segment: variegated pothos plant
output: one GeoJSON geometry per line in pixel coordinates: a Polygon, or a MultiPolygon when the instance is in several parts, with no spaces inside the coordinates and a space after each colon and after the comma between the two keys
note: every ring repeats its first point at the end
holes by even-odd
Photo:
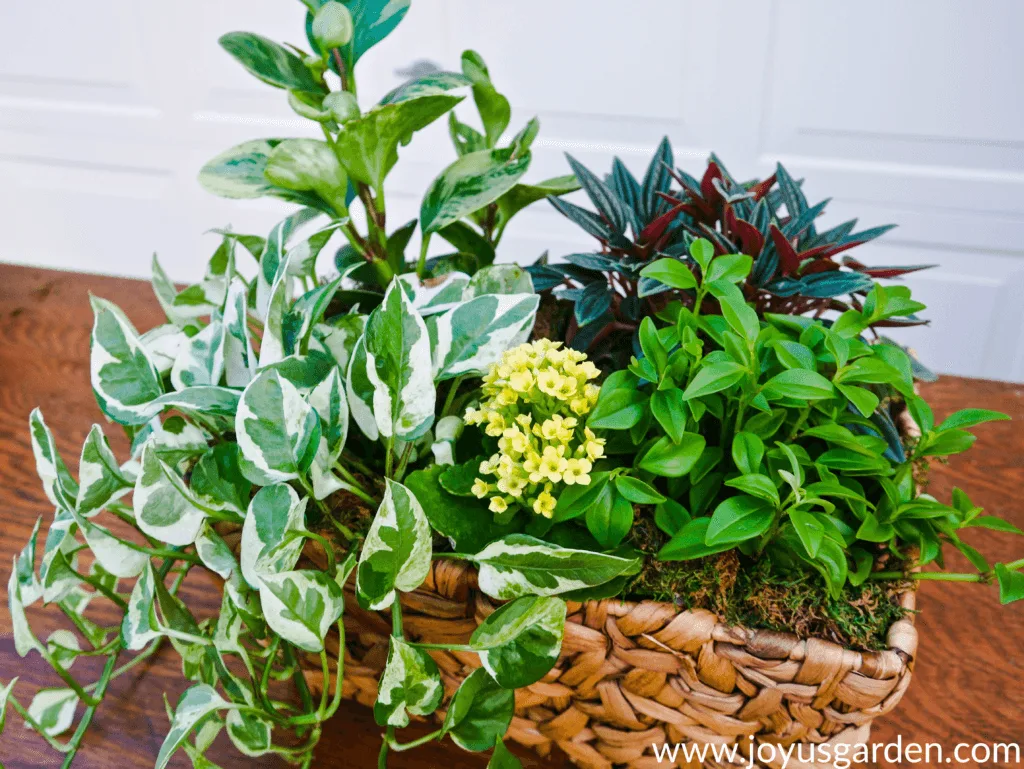
{"type": "Polygon", "coordinates": [[[198,766],[210,766],[203,754],[221,728],[248,757],[273,753],[307,766],[324,725],[341,701],[342,657],[332,661],[323,641],[334,628],[344,640],[344,586],[350,581],[363,608],[391,612],[394,633],[375,711],[387,748],[404,749],[396,730],[440,707],[444,686],[430,651],[442,648],[477,653],[482,667],[454,693],[441,726],[430,738],[448,737],[467,750],[494,750],[494,766],[515,766],[515,759],[500,743],[513,713],[513,689],[539,680],[559,656],[568,593],[601,585],[639,568],[634,558],[564,548],[517,533],[496,540],[477,553],[436,553],[432,528],[416,493],[402,482],[412,469],[453,462],[461,421],[455,414],[479,376],[531,333],[539,301],[528,275],[516,266],[493,266],[471,275],[455,272],[425,284],[411,274],[394,279],[368,315],[356,304],[339,314],[327,314],[346,296],[342,279],[317,279],[309,254],[324,232],[306,208],[275,226],[248,282],[234,260],[248,251],[247,237],[224,233],[202,281],[179,292],[154,260],[154,287],[168,322],[141,334],[115,304],[94,296],[90,379],[103,414],[126,431],[131,457],[118,460],[98,424],[88,434],[74,478],[39,410],[29,422],[38,472],[55,514],[47,528],[39,521],[13,568],[8,590],[17,653],[40,655],[52,666],[64,685],[40,690],[26,708],[12,695],[13,681],[0,690],[0,697],[70,762],[111,681],[169,642],[181,656],[183,674],[192,684],[170,714],[171,728],[155,763],[161,769],[179,748],[198,766]],[[399,596],[422,585],[435,558],[469,558],[479,569],[481,590],[504,603],[463,645],[430,645],[404,636],[399,596]],[[191,569],[207,569],[224,581],[221,609],[214,618],[198,620],[178,593],[191,569]],[[38,602],[56,606],[72,624],[42,640],[32,629],[25,609],[38,602]],[[336,670],[334,685],[313,698],[298,663],[304,654],[319,655],[326,682],[336,670]],[[106,658],[100,678],[84,684],[70,670],[81,655],[106,658]],[[123,618],[118,627],[105,626],[90,617],[100,601],[116,606],[123,618]],[[355,529],[346,517],[354,503],[377,509],[367,526],[355,529]],[[301,554],[310,540],[322,547],[327,568],[314,568],[301,554]],[[294,681],[292,696],[284,696],[274,681],[294,681]],[[35,546],[42,531],[45,541],[38,565],[35,546]],[[60,740],[78,722],[71,739],[60,740]]]}

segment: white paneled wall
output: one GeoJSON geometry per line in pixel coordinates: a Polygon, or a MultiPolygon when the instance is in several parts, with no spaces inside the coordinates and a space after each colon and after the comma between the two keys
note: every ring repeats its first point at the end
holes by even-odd
{"type": "MultiPolygon", "coordinates": [[[[902,333],[937,370],[1024,382],[1024,48],[1019,43],[1024,7],[1019,0],[909,2],[814,0],[633,0],[630,4],[608,0],[413,0],[411,12],[395,34],[363,59],[358,75],[365,103],[401,82],[401,72],[420,59],[455,69],[463,47],[478,48],[515,109],[513,129],[534,114],[543,121],[530,180],[565,173],[564,151],[604,172],[615,154],[640,173],[662,134],[671,136],[680,166],[696,174],[713,148],[738,177],[767,176],[777,159],[801,177],[812,202],[831,195],[828,219],[859,217],[863,227],[895,222],[901,227],[859,253],[867,263],[940,265],[909,280],[929,308],[932,327],[902,333]]],[[[158,4],[124,0],[52,0],[44,5],[11,2],[0,5],[0,253],[3,261],[146,277],[154,250],[174,278],[195,278],[215,242],[203,231],[228,224],[241,231],[265,231],[287,207],[270,201],[223,201],[202,192],[194,178],[205,159],[247,138],[300,135],[311,130],[286,107],[282,94],[253,80],[215,45],[218,35],[232,29],[246,29],[304,45],[301,4],[282,0],[187,0],[158,4]]],[[[440,123],[405,147],[387,193],[394,224],[414,217],[427,182],[454,157],[440,123]]],[[[543,203],[520,216],[507,233],[500,258],[530,260],[546,249],[554,256],[588,247],[588,240],[543,203]]]]}

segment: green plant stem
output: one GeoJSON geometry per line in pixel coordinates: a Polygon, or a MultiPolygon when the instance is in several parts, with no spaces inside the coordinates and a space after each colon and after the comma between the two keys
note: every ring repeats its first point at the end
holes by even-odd
{"type": "Polygon", "coordinates": [[[986,582],[990,578],[989,573],[983,574],[934,572],[918,572],[884,571],[871,573],[868,578],[872,580],[893,580],[912,579],[920,581],[948,581],[953,582],[976,583],[986,582]]]}
{"type": "Polygon", "coordinates": [[[464,376],[460,376],[453,379],[441,412],[441,418],[450,415],[450,410],[458,390],[464,379],[464,376]]]}
{"type": "Polygon", "coordinates": [[[62,753],[66,753],[71,749],[69,744],[62,743],[58,740],[45,733],[42,726],[28,713],[27,709],[23,706],[12,696],[8,701],[25,723],[46,740],[50,747],[62,753]]]}
{"type": "Polygon", "coordinates": [[[74,570],[72,570],[82,581],[91,586],[108,599],[117,605],[122,611],[126,611],[128,607],[127,601],[118,594],[108,588],[100,581],[90,576],[74,570]]]}
{"type": "Polygon", "coordinates": [[[396,469],[394,480],[401,481],[404,476],[413,448],[413,443],[408,443],[402,453],[397,470],[396,469]]]}
{"type": "Polygon", "coordinates": [[[283,645],[285,660],[285,664],[290,666],[294,665],[293,681],[298,689],[301,701],[306,712],[311,712],[313,709],[313,703],[312,696],[310,691],[300,664],[294,654],[294,651],[290,644],[283,645]]]}
{"type": "Polygon", "coordinates": [[[417,264],[417,274],[420,279],[424,279],[426,276],[426,268],[427,256],[430,239],[430,233],[426,233],[422,235],[420,254],[417,264]]]}
{"type": "Polygon", "coordinates": [[[68,751],[63,761],[61,769],[69,769],[84,736],[91,722],[97,707],[104,697],[110,681],[115,677],[114,668],[120,649],[118,652],[110,655],[102,673],[101,677],[97,683],[96,694],[97,702],[87,707],[77,728],[68,744],[68,751]]]}
{"type": "Polygon", "coordinates": [[[385,478],[393,478],[394,460],[394,435],[387,437],[385,444],[386,453],[385,460],[385,478]]]}
{"type": "Polygon", "coordinates": [[[350,454],[343,453],[340,461],[346,462],[354,468],[368,477],[373,477],[377,475],[376,471],[372,470],[366,465],[356,458],[351,456],[350,454]]]}
{"type": "Polygon", "coordinates": [[[444,729],[439,729],[407,743],[400,743],[394,740],[390,741],[389,747],[396,752],[400,752],[412,749],[423,745],[436,739],[442,735],[444,729]]]}
{"type": "Polygon", "coordinates": [[[85,688],[53,657],[44,645],[40,644],[38,650],[43,658],[54,670],[57,674],[78,696],[87,707],[94,707],[98,705],[102,697],[97,698],[89,695],[85,688]]]}
{"type": "Polygon", "coordinates": [[[1024,559],[1019,559],[1019,560],[1004,564],[1005,568],[1011,571],[1014,571],[1019,569],[1024,568],[1024,559]]]}
{"type": "Polygon", "coordinates": [[[345,489],[369,504],[375,506],[379,505],[379,501],[370,495],[363,486],[340,462],[335,464],[335,468],[342,476],[346,483],[345,489]]]}
{"type": "Polygon", "coordinates": [[[336,558],[333,551],[333,544],[323,536],[314,532],[306,532],[304,536],[320,543],[325,551],[328,562],[327,567],[328,573],[333,575],[337,569],[337,565],[336,558]]]}

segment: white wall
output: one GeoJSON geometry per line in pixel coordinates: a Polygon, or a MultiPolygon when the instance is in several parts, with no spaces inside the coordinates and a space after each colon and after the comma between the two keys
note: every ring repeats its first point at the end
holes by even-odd
{"type": "MultiPolygon", "coordinates": [[[[514,124],[539,114],[542,126],[530,179],[565,173],[564,151],[603,171],[616,153],[639,171],[663,133],[673,138],[679,165],[696,174],[713,148],[739,177],[766,175],[778,159],[800,177],[813,201],[832,195],[829,220],[858,216],[863,226],[897,222],[901,228],[858,252],[867,263],[939,264],[909,281],[929,308],[932,327],[902,334],[934,368],[952,373],[1024,382],[1024,49],[1017,40],[1024,25],[1024,4],[1016,0],[914,2],[814,0],[634,0],[628,3],[605,0],[417,0],[396,33],[361,62],[359,76],[363,98],[379,96],[403,79],[398,71],[423,58],[455,69],[463,47],[477,47],[515,108],[514,124]]],[[[230,223],[237,231],[265,231],[285,208],[267,201],[233,202],[208,196],[194,181],[200,165],[219,151],[247,138],[298,135],[310,129],[288,110],[281,92],[262,86],[234,63],[214,42],[223,31],[243,28],[304,45],[301,4],[282,0],[180,0],[176,3],[52,0],[46,4],[6,2],[0,12],[0,260],[144,277],[154,250],[175,278],[194,278],[215,242],[203,231],[230,223]]],[[[405,148],[389,189],[390,217],[395,224],[415,216],[424,186],[453,156],[440,124],[405,148]]],[[[518,218],[507,234],[501,258],[530,260],[547,248],[554,256],[587,247],[589,242],[543,203],[518,218]]]]}

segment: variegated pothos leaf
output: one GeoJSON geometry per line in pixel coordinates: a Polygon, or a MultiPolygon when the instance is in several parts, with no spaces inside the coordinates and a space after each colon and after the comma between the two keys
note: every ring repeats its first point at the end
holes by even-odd
{"type": "Polygon", "coordinates": [[[306,651],[315,653],[324,650],[323,641],[328,631],[341,615],[343,608],[342,587],[324,571],[304,570],[261,575],[260,597],[265,617],[269,626],[284,639],[306,651]]]}
{"type": "Polygon", "coordinates": [[[260,489],[250,503],[242,529],[240,562],[242,574],[247,584],[255,589],[259,589],[263,575],[288,571],[294,567],[301,553],[306,530],[304,517],[308,498],[300,499],[295,491],[286,484],[277,484],[260,489]]]}
{"type": "Polygon", "coordinates": [[[440,704],[444,692],[437,666],[433,659],[425,652],[396,637],[391,637],[387,662],[380,681],[377,700],[374,705],[374,716],[379,726],[406,727],[409,723],[409,714],[427,716],[434,712],[440,704]]]}
{"type": "Polygon", "coordinates": [[[434,379],[440,381],[467,374],[482,375],[509,349],[525,342],[532,330],[539,302],[539,296],[535,294],[518,294],[506,295],[488,294],[459,304],[445,313],[430,319],[429,325],[432,347],[434,379]]]}

